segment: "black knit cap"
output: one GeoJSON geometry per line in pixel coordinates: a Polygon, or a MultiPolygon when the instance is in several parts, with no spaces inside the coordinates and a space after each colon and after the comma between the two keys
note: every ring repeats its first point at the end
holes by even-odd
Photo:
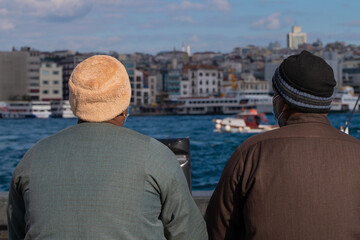
{"type": "Polygon", "coordinates": [[[301,112],[318,113],[325,113],[329,112],[331,104],[333,92],[336,85],[332,68],[321,58],[303,50],[300,54],[293,55],[284,60],[276,70],[272,80],[274,86],[279,94],[291,108],[295,109],[301,112]]]}

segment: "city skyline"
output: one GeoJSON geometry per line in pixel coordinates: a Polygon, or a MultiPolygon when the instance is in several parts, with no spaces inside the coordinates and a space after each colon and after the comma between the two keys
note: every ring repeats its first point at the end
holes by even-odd
{"type": "Polygon", "coordinates": [[[66,49],[82,52],[104,52],[115,51],[122,53],[143,52],[152,54],[173,49],[181,50],[182,44],[191,46],[191,52],[212,51],[231,52],[233,48],[249,45],[266,46],[271,42],[279,41],[282,48],[286,48],[286,37],[294,24],[301,26],[303,32],[307,33],[309,44],[319,39],[325,44],[330,42],[344,41],[348,44],[355,44],[360,45],[360,16],[356,13],[360,6],[360,2],[353,0],[344,2],[338,1],[327,1],[326,4],[307,0],[302,1],[276,0],[239,1],[231,0],[203,0],[199,1],[181,0],[156,0],[116,1],[104,0],[100,1],[84,0],[52,0],[48,1],[38,0],[0,0],[0,51],[9,51],[13,47],[29,46],[42,51],[52,51],[66,49]]]}

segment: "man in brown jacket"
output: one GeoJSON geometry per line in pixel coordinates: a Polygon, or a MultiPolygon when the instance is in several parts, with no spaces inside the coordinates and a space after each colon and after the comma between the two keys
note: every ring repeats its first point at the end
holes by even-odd
{"type": "Polygon", "coordinates": [[[280,128],[272,131],[254,136],[245,141],[233,154],[225,167],[219,182],[209,203],[205,217],[210,239],[315,239],[360,239],[360,141],[333,128],[326,116],[329,110],[335,82],[332,69],[324,60],[305,51],[300,54],[291,56],[284,60],[273,76],[274,95],[273,102],[274,113],[280,128]]]}

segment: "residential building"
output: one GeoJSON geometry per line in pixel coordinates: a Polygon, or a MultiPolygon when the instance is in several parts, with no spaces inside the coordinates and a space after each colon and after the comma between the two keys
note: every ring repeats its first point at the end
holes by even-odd
{"type": "Polygon", "coordinates": [[[159,77],[157,74],[152,74],[154,75],[149,75],[148,79],[149,89],[149,103],[156,103],[157,88],[157,84],[159,77]]]}
{"type": "Polygon", "coordinates": [[[199,64],[201,65],[188,65],[184,67],[183,72],[184,76],[182,77],[181,86],[181,97],[198,96],[215,96],[220,94],[220,88],[223,77],[223,73],[218,67],[209,65],[205,65],[199,64]]]}
{"type": "Polygon", "coordinates": [[[250,73],[242,73],[241,75],[241,79],[238,81],[237,86],[237,90],[239,90],[246,93],[247,92],[249,92],[254,93],[252,92],[261,93],[268,93],[270,89],[270,83],[267,81],[256,79],[254,75],[250,73]]]}
{"type": "Polygon", "coordinates": [[[72,72],[78,64],[86,59],[93,55],[89,55],[85,54],[87,55],[76,55],[67,57],[59,62],[58,65],[62,67],[62,91],[63,97],[62,95],[63,100],[69,100],[69,89],[68,82],[72,72]]]}
{"type": "Polygon", "coordinates": [[[62,92],[62,75],[63,77],[62,71],[62,67],[53,62],[44,62],[41,64],[40,71],[40,85],[39,98],[41,101],[62,100],[63,95],[62,92]]]}
{"type": "Polygon", "coordinates": [[[343,74],[342,63],[342,58],[339,57],[337,52],[336,51],[326,50],[322,52],[322,56],[321,57],[332,67],[335,79],[337,83],[336,89],[337,88],[341,87],[342,83],[343,74]]]}
{"type": "Polygon", "coordinates": [[[168,71],[167,78],[167,86],[169,97],[170,98],[175,98],[180,96],[181,75],[181,70],[179,69],[172,69],[168,71]]]}
{"type": "Polygon", "coordinates": [[[29,87],[28,76],[29,75],[28,68],[28,53],[19,51],[13,51],[11,52],[0,52],[0,101],[17,100],[23,100],[27,98],[28,91],[29,87]]]}
{"type": "Polygon", "coordinates": [[[301,32],[301,27],[296,25],[295,25],[293,26],[292,27],[292,32],[288,33],[287,38],[287,44],[288,48],[293,49],[298,49],[298,46],[302,44],[307,43],[307,34],[303,32],[301,32]]]}
{"type": "Polygon", "coordinates": [[[28,89],[27,96],[28,96],[30,100],[39,100],[39,83],[40,61],[40,52],[36,50],[34,50],[29,47],[21,47],[21,52],[26,52],[28,57],[27,56],[28,65],[27,63],[28,79],[28,89]]]}

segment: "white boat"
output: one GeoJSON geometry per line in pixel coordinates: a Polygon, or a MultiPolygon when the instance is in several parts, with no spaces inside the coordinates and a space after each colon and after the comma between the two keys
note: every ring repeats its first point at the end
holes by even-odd
{"type": "Polygon", "coordinates": [[[335,112],[341,112],[352,111],[355,107],[355,111],[359,111],[360,110],[360,106],[355,106],[358,96],[357,97],[354,93],[353,87],[347,86],[338,90],[334,93],[330,111],[335,112]]]}
{"type": "Polygon", "coordinates": [[[6,102],[6,106],[2,108],[2,110],[1,114],[2,118],[47,118],[51,115],[51,111],[50,102],[42,101],[30,101],[32,102],[24,101],[15,101],[13,102],[6,102]]]}
{"type": "Polygon", "coordinates": [[[229,117],[222,119],[214,119],[215,127],[215,132],[247,133],[259,133],[269,131],[279,127],[276,125],[269,125],[266,117],[264,113],[258,113],[256,109],[252,109],[250,110],[246,110],[238,114],[234,117],[229,117]]]}
{"type": "Polygon", "coordinates": [[[70,104],[68,100],[63,100],[65,101],[52,101],[51,104],[51,117],[56,118],[76,118],[72,112],[70,104]]]}
{"type": "Polygon", "coordinates": [[[243,93],[239,92],[231,96],[219,97],[181,97],[177,99],[177,104],[176,113],[179,114],[235,114],[244,110],[251,109],[256,109],[261,108],[261,112],[268,113],[272,113],[272,97],[267,93],[243,93]]]}

